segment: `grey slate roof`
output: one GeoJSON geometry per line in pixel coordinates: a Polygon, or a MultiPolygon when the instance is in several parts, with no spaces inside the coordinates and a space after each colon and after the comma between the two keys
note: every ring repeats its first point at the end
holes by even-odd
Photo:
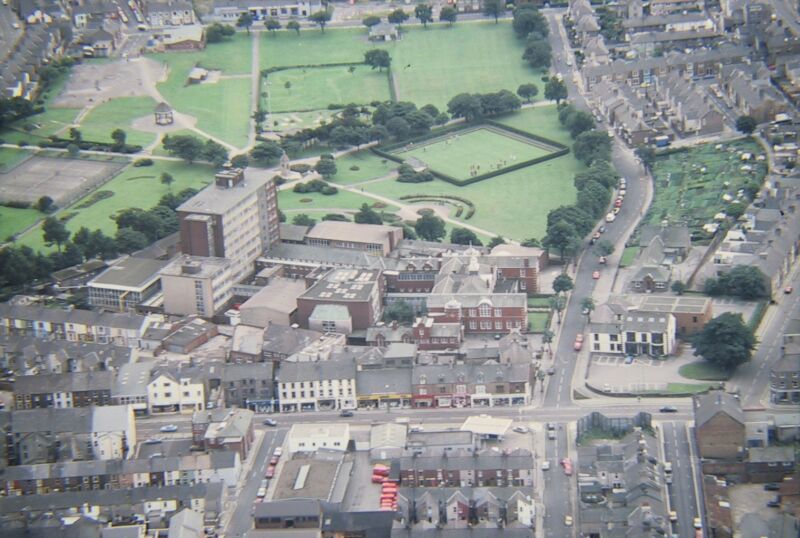
{"type": "Polygon", "coordinates": [[[110,390],[114,379],[113,371],[91,371],[89,372],[77,372],[58,374],[48,374],[24,376],[17,377],[14,383],[14,392],[18,394],[37,394],[63,392],[74,392],[96,390],[110,390]]]}
{"type": "Polygon", "coordinates": [[[11,305],[7,303],[0,303],[0,318],[25,320],[30,321],[43,321],[53,323],[65,323],[84,324],[92,326],[105,326],[120,329],[138,330],[142,328],[145,322],[146,318],[140,315],[123,313],[99,313],[87,310],[75,309],[69,310],[36,306],[11,305]]]}
{"type": "Polygon", "coordinates": [[[356,374],[356,368],[355,361],[351,359],[332,359],[310,362],[304,362],[282,361],[275,380],[282,383],[293,382],[325,380],[340,379],[354,379],[356,374]]]}
{"type": "Polygon", "coordinates": [[[411,379],[411,368],[399,368],[397,369],[387,369],[365,370],[356,372],[356,381],[357,391],[359,395],[400,394],[411,394],[412,390],[411,379]]]}
{"type": "Polygon", "coordinates": [[[275,324],[271,324],[264,332],[264,340],[262,350],[265,353],[271,353],[284,355],[288,356],[303,349],[324,335],[320,332],[299,328],[294,328],[275,324]]]}
{"type": "Polygon", "coordinates": [[[712,391],[706,394],[697,396],[695,400],[694,413],[696,426],[699,427],[705,424],[709,420],[719,413],[724,413],[740,423],[744,424],[744,415],[739,400],[734,395],[721,391],[712,391]]]}

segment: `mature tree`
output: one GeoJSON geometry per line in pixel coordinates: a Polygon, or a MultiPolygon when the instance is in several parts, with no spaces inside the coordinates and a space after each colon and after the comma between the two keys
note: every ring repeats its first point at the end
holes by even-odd
{"type": "Polygon", "coordinates": [[[495,23],[497,24],[500,16],[504,15],[506,8],[506,2],[503,0],[484,0],[483,7],[483,11],[484,15],[495,18],[495,23]]]}
{"type": "Polygon", "coordinates": [[[517,90],[517,94],[527,102],[531,102],[533,98],[537,95],[539,91],[537,86],[533,83],[524,83],[519,86],[517,90]]]}
{"type": "Polygon", "coordinates": [[[371,66],[373,70],[377,67],[381,72],[383,68],[389,68],[391,64],[391,58],[388,51],[384,49],[372,49],[364,53],[364,63],[371,66]]]}
{"type": "Polygon", "coordinates": [[[549,306],[552,311],[556,312],[557,316],[557,321],[559,325],[562,321],[562,313],[566,305],[566,301],[565,297],[560,295],[556,295],[549,298],[549,306]]]}
{"type": "Polygon", "coordinates": [[[562,261],[566,259],[566,254],[572,240],[578,237],[577,231],[574,226],[564,221],[558,221],[553,225],[548,227],[543,243],[546,248],[558,250],[562,261]]]}
{"type": "Polygon", "coordinates": [[[379,213],[377,212],[371,207],[367,203],[363,203],[358,212],[354,213],[354,222],[358,223],[367,224],[382,224],[382,219],[379,213]]]}
{"type": "Polygon", "coordinates": [[[49,196],[45,195],[40,197],[37,201],[35,206],[40,212],[47,213],[54,209],[54,200],[49,196]]]}
{"type": "Polygon", "coordinates": [[[482,105],[479,97],[468,93],[461,93],[452,98],[448,103],[447,108],[450,115],[455,118],[463,118],[469,122],[481,115],[482,111],[482,105]]]}
{"type": "Polygon", "coordinates": [[[458,14],[457,10],[451,6],[445,6],[440,9],[439,20],[442,22],[448,22],[450,27],[456,22],[458,14]]]}
{"type": "Polygon", "coordinates": [[[728,372],[732,372],[740,365],[750,360],[756,344],[756,339],[752,331],[745,323],[741,314],[726,312],[708,322],[705,326],[692,340],[695,356],[701,356],[707,361],[728,372]]]}
{"type": "Polygon", "coordinates": [[[369,29],[381,23],[381,17],[373,15],[369,15],[362,20],[362,24],[369,29]]]}
{"type": "Polygon", "coordinates": [[[419,111],[423,112],[432,118],[436,118],[440,113],[440,112],[436,106],[431,104],[427,104],[420,108],[419,111]]]}
{"type": "Polygon", "coordinates": [[[258,166],[270,167],[277,163],[283,155],[283,150],[280,145],[272,141],[265,141],[254,146],[249,155],[251,160],[258,166]]]}
{"type": "Polygon", "coordinates": [[[433,124],[433,118],[425,112],[419,110],[411,113],[406,117],[406,121],[408,122],[410,130],[413,134],[422,134],[428,132],[433,124]]]}
{"type": "Polygon", "coordinates": [[[248,11],[244,11],[246,12],[241,13],[236,23],[237,27],[246,29],[248,36],[250,33],[250,28],[253,24],[253,15],[248,11]]]}
{"type": "Polygon", "coordinates": [[[536,39],[534,40],[529,40],[523,54],[523,59],[527,61],[531,67],[538,69],[544,69],[551,66],[552,50],[548,41],[541,39],[536,39]]]}
{"type": "Polygon", "coordinates": [[[202,156],[205,160],[213,164],[214,166],[219,167],[228,161],[228,150],[223,146],[217,142],[209,139],[205,143],[203,147],[202,156]]]}
{"type": "Polygon", "coordinates": [[[506,242],[504,238],[500,236],[496,236],[492,237],[487,245],[487,248],[491,250],[492,249],[497,246],[503,244],[507,243],[506,242]]]}
{"type": "Polygon", "coordinates": [[[593,180],[584,183],[584,188],[578,192],[576,205],[589,213],[594,217],[597,218],[604,214],[610,201],[611,194],[609,190],[599,183],[593,180]]]}
{"type": "Polygon", "coordinates": [[[264,23],[266,29],[271,32],[274,36],[277,30],[280,30],[282,26],[279,20],[271,17],[265,20],[264,23]]]}
{"type": "Polygon", "coordinates": [[[576,237],[584,237],[594,226],[596,219],[592,217],[589,213],[582,208],[572,205],[570,206],[561,206],[549,212],[547,216],[547,226],[548,230],[560,220],[570,224],[576,231],[576,237]]]}
{"type": "Polygon", "coordinates": [[[246,154],[240,154],[232,157],[231,162],[232,166],[238,168],[245,168],[249,166],[250,160],[249,156],[246,154]]]}
{"type": "Polygon", "coordinates": [[[431,5],[425,4],[417,4],[414,11],[416,18],[422,23],[425,28],[427,28],[427,24],[433,20],[432,9],[431,5]]]}
{"type": "Polygon", "coordinates": [[[646,145],[641,145],[636,148],[635,153],[640,160],[642,164],[647,171],[651,171],[653,165],[655,161],[656,154],[655,150],[652,146],[646,145]]]}
{"type": "Polygon", "coordinates": [[[325,27],[332,17],[331,13],[326,9],[315,12],[308,16],[308,19],[315,24],[319,26],[323,34],[324,34],[325,27]]]}
{"type": "Polygon", "coordinates": [[[519,109],[522,103],[516,95],[507,90],[499,90],[501,91],[490,93],[477,95],[481,105],[481,112],[483,115],[490,116],[501,114],[519,109]]]}
{"type": "Polygon", "coordinates": [[[196,137],[189,135],[166,135],[163,140],[162,146],[171,154],[179,157],[191,163],[199,159],[203,156],[204,147],[202,142],[196,137]]]}
{"type": "Polygon", "coordinates": [[[397,116],[388,120],[385,125],[386,128],[391,135],[398,139],[403,139],[410,133],[410,126],[407,120],[402,117],[397,116]]]}
{"type": "Polygon", "coordinates": [[[767,278],[761,270],[757,266],[743,265],[737,265],[726,274],[727,280],[727,293],[745,300],[750,300],[765,297],[768,295],[766,284],[767,278]]]}
{"type": "Polygon", "coordinates": [[[573,151],[576,158],[588,165],[597,160],[609,161],[611,154],[611,140],[606,132],[602,131],[593,130],[582,133],[577,137],[573,146],[573,151]]]}
{"type": "Polygon", "coordinates": [[[314,226],[316,222],[315,220],[304,213],[302,213],[294,216],[292,220],[292,224],[302,226],[314,226]]]}
{"type": "MultiPolygon", "coordinates": [[[[32,102],[22,97],[14,97],[10,98],[0,98],[0,127],[6,126],[18,120],[31,115],[35,113],[34,107],[32,102]]],[[[38,71],[41,78],[48,71],[46,66],[38,71]]],[[[53,76],[61,76],[57,74],[53,76]]]]}
{"type": "Polygon", "coordinates": [[[75,142],[79,144],[82,140],[82,132],[78,129],[72,126],[69,130],[69,138],[75,142]]]}
{"type": "Polygon", "coordinates": [[[736,201],[729,204],[725,209],[725,213],[735,221],[739,219],[747,210],[747,206],[744,202],[736,201]]]}
{"type": "Polygon", "coordinates": [[[368,129],[368,138],[371,140],[381,141],[385,140],[389,138],[390,134],[387,128],[383,125],[374,125],[368,129]]]}
{"type": "Polygon", "coordinates": [[[171,193],[171,186],[174,182],[174,178],[171,174],[167,172],[163,172],[160,177],[160,182],[168,187],[168,189],[171,193]]]}
{"type": "Polygon", "coordinates": [[[601,256],[605,257],[609,255],[614,252],[615,248],[614,244],[609,240],[603,239],[598,241],[595,247],[595,251],[601,256]]]}
{"type": "Polygon", "coordinates": [[[119,251],[127,253],[133,252],[145,248],[149,243],[147,236],[142,232],[129,228],[125,227],[118,230],[114,239],[119,251]]]}
{"type": "Polygon", "coordinates": [[[383,317],[386,322],[396,321],[402,323],[411,323],[414,319],[415,313],[413,307],[407,302],[403,300],[392,301],[385,309],[383,317]]]}
{"type": "Polygon", "coordinates": [[[595,127],[595,121],[591,114],[585,111],[576,111],[569,116],[565,125],[570,132],[571,138],[576,138],[582,133],[590,130],[595,127]]]}
{"type": "Polygon", "coordinates": [[[69,240],[70,233],[62,221],[52,216],[45,218],[42,226],[44,242],[49,245],[56,244],[58,251],[61,252],[61,246],[69,240]]]}
{"type": "Polygon", "coordinates": [[[425,213],[415,223],[414,228],[417,234],[422,240],[431,241],[440,241],[445,235],[446,231],[444,221],[432,213],[425,213]]]}
{"type": "Polygon", "coordinates": [[[206,39],[207,43],[219,43],[235,34],[235,28],[229,25],[223,25],[219,23],[214,23],[206,28],[206,39]]]}
{"type": "Polygon", "coordinates": [[[474,231],[461,227],[456,227],[451,230],[450,238],[450,242],[454,244],[471,245],[479,246],[483,244],[478,238],[474,231]]]}
{"type": "Polygon", "coordinates": [[[322,175],[326,180],[333,176],[337,174],[337,168],[334,159],[319,159],[315,165],[315,171],[322,175]]]}
{"type": "Polygon", "coordinates": [[[587,317],[587,321],[590,321],[592,311],[595,309],[595,304],[594,300],[590,297],[586,297],[582,299],[581,304],[582,311],[587,317]]]}
{"type": "Polygon", "coordinates": [[[388,18],[388,22],[399,26],[408,20],[410,16],[403,9],[399,8],[389,13],[388,18]]]}
{"type": "Polygon", "coordinates": [[[675,280],[671,285],[671,291],[677,295],[683,295],[687,288],[686,284],[680,280],[675,280]]]}
{"type": "Polygon", "coordinates": [[[128,228],[140,232],[145,235],[149,242],[155,241],[167,235],[177,229],[177,217],[174,211],[167,207],[163,206],[157,206],[147,211],[140,208],[128,208],[118,212],[113,217],[119,229],[128,228]]]}
{"type": "Polygon", "coordinates": [[[548,79],[545,85],[544,95],[547,100],[555,100],[558,105],[562,99],[566,99],[567,95],[567,89],[564,82],[554,77],[548,79]]]}
{"type": "Polygon", "coordinates": [[[573,281],[571,277],[565,273],[560,273],[554,280],[552,285],[554,293],[560,294],[564,293],[573,289],[574,285],[573,281]]]}
{"type": "Polygon", "coordinates": [[[545,328],[542,334],[542,341],[547,347],[548,353],[552,355],[552,347],[551,345],[555,338],[555,334],[552,330],[545,328]]]}
{"type": "Polygon", "coordinates": [[[737,118],[735,124],[737,130],[746,135],[752,134],[755,130],[757,126],[757,122],[752,116],[746,115],[742,115],[737,118]]]}
{"type": "Polygon", "coordinates": [[[111,259],[117,256],[119,252],[119,247],[114,238],[107,236],[100,230],[94,230],[91,234],[87,243],[84,255],[88,258],[91,257],[98,257],[102,259],[111,259]]]}
{"type": "Polygon", "coordinates": [[[328,213],[322,217],[321,221],[333,221],[346,222],[350,222],[346,215],[338,213],[328,213]]]}
{"type": "Polygon", "coordinates": [[[595,160],[588,169],[575,175],[573,180],[576,190],[581,191],[590,180],[598,183],[608,189],[612,189],[618,184],[619,176],[616,171],[608,162],[601,160],[595,160]]]}
{"type": "Polygon", "coordinates": [[[77,157],[80,153],[80,148],[77,143],[72,143],[67,145],[67,151],[69,156],[73,158],[77,157]]]}
{"type": "Polygon", "coordinates": [[[292,20],[287,23],[286,28],[289,30],[293,30],[295,31],[297,35],[299,35],[301,28],[301,26],[299,22],[295,20],[292,20]]]}
{"type": "Polygon", "coordinates": [[[514,8],[512,25],[516,35],[520,38],[525,38],[534,31],[545,37],[548,35],[549,29],[547,21],[535,7],[529,5],[525,5],[514,8]]]}
{"type": "Polygon", "coordinates": [[[121,148],[125,145],[127,136],[125,131],[119,128],[115,128],[111,133],[111,137],[117,147],[121,148]]]}

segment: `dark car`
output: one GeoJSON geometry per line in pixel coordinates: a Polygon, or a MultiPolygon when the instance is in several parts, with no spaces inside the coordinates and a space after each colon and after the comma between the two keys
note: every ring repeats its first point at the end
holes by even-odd
{"type": "Polygon", "coordinates": [[[354,413],[352,411],[348,410],[342,410],[339,416],[342,417],[353,417],[354,415],[354,413]]]}
{"type": "Polygon", "coordinates": [[[764,490],[769,491],[777,491],[780,489],[780,485],[776,483],[768,483],[764,485],[764,490]]]}
{"type": "Polygon", "coordinates": [[[660,407],[660,412],[665,413],[673,413],[677,412],[677,408],[676,408],[672,406],[665,406],[661,408],[660,407]]]}
{"type": "Polygon", "coordinates": [[[766,505],[768,507],[775,508],[779,508],[781,504],[779,500],[775,499],[772,500],[767,502],[766,505]]]}

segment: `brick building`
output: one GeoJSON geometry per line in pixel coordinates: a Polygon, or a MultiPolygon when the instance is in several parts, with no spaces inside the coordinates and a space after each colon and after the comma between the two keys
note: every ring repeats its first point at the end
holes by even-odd
{"type": "Polygon", "coordinates": [[[712,391],[707,394],[696,397],[694,401],[695,429],[699,454],[700,458],[738,460],[744,458],[746,431],[744,417],[738,398],[722,391],[712,391]]]}
{"type": "MultiPolygon", "coordinates": [[[[303,328],[309,328],[309,321],[318,306],[340,306],[346,309],[351,321],[352,330],[364,330],[373,325],[380,319],[382,312],[382,283],[381,272],[377,270],[334,269],[329,271],[321,271],[310,274],[307,280],[313,282],[314,278],[318,278],[297,301],[297,321],[303,328]]],[[[321,329],[325,332],[335,332],[339,320],[330,319],[330,326],[326,327],[325,320],[321,320],[321,329]]]]}
{"type": "Polygon", "coordinates": [[[111,391],[114,380],[113,373],[109,371],[94,371],[92,372],[75,372],[69,373],[23,376],[16,378],[14,386],[15,409],[68,408],[76,408],[111,404],[111,391]]]}

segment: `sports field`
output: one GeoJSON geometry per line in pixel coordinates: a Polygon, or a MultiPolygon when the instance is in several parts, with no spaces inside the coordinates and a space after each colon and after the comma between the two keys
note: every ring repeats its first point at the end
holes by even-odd
{"type": "Polygon", "coordinates": [[[362,65],[355,67],[352,73],[344,66],[321,68],[299,68],[280,71],[269,74],[263,84],[262,92],[269,92],[269,109],[273,112],[305,111],[326,109],[329,104],[347,104],[353,102],[366,105],[373,101],[384,101],[390,99],[388,74],[362,65]]]}
{"type": "Polygon", "coordinates": [[[97,106],[82,120],[79,128],[85,140],[112,143],[111,132],[117,128],[124,130],[127,136],[126,140],[127,144],[135,144],[146,146],[155,140],[155,134],[134,130],[131,126],[133,120],[152,114],[154,108],[157,104],[155,100],[149,97],[119,97],[97,106]]]}
{"type": "Polygon", "coordinates": [[[541,86],[541,72],[531,69],[522,58],[524,44],[515,38],[509,22],[476,22],[460,21],[451,27],[444,25],[429,25],[428,29],[416,26],[404,26],[400,41],[385,43],[371,43],[366,38],[366,28],[342,29],[329,29],[323,34],[317,30],[302,30],[299,35],[292,31],[282,31],[260,38],[260,59],[262,67],[313,65],[363,61],[364,52],[374,48],[384,48],[389,51],[399,100],[411,101],[420,106],[431,103],[443,110],[453,96],[463,92],[486,92],[507,89],[513,91],[522,83],[533,82],[541,86]]]}
{"type": "Polygon", "coordinates": [[[547,155],[553,151],[533,142],[524,141],[521,137],[506,134],[494,128],[481,127],[476,129],[451,134],[414,145],[412,149],[391,152],[401,158],[413,157],[427,164],[430,169],[446,174],[454,178],[465,180],[477,175],[504,168],[518,163],[547,155]]]}
{"type": "MultiPolygon", "coordinates": [[[[199,190],[213,180],[213,171],[209,166],[170,161],[155,161],[154,166],[144,167],[129,166],[111,180],[98,189],[114,193],[110,196],[91,203],[92,193],[56,215],[60,217],[69,216],[65,226],[73,233],[83,226],[91,230],[99,229],[112,237],[116,232],[116,224],[111,217],[118,211],[131,207],[148,209],[156,205],[161,197],[171,190],[176,193],[190,186],[199,190]],[[160,177],[163,172],[169,172],[174,178],[174,183],[168,187],[160,182],[160,177]]],[[[52,250],[44,245],[41,229],[37,227],[21,238],[19,242],[38,250],[47,251],[52,250]]]]}

